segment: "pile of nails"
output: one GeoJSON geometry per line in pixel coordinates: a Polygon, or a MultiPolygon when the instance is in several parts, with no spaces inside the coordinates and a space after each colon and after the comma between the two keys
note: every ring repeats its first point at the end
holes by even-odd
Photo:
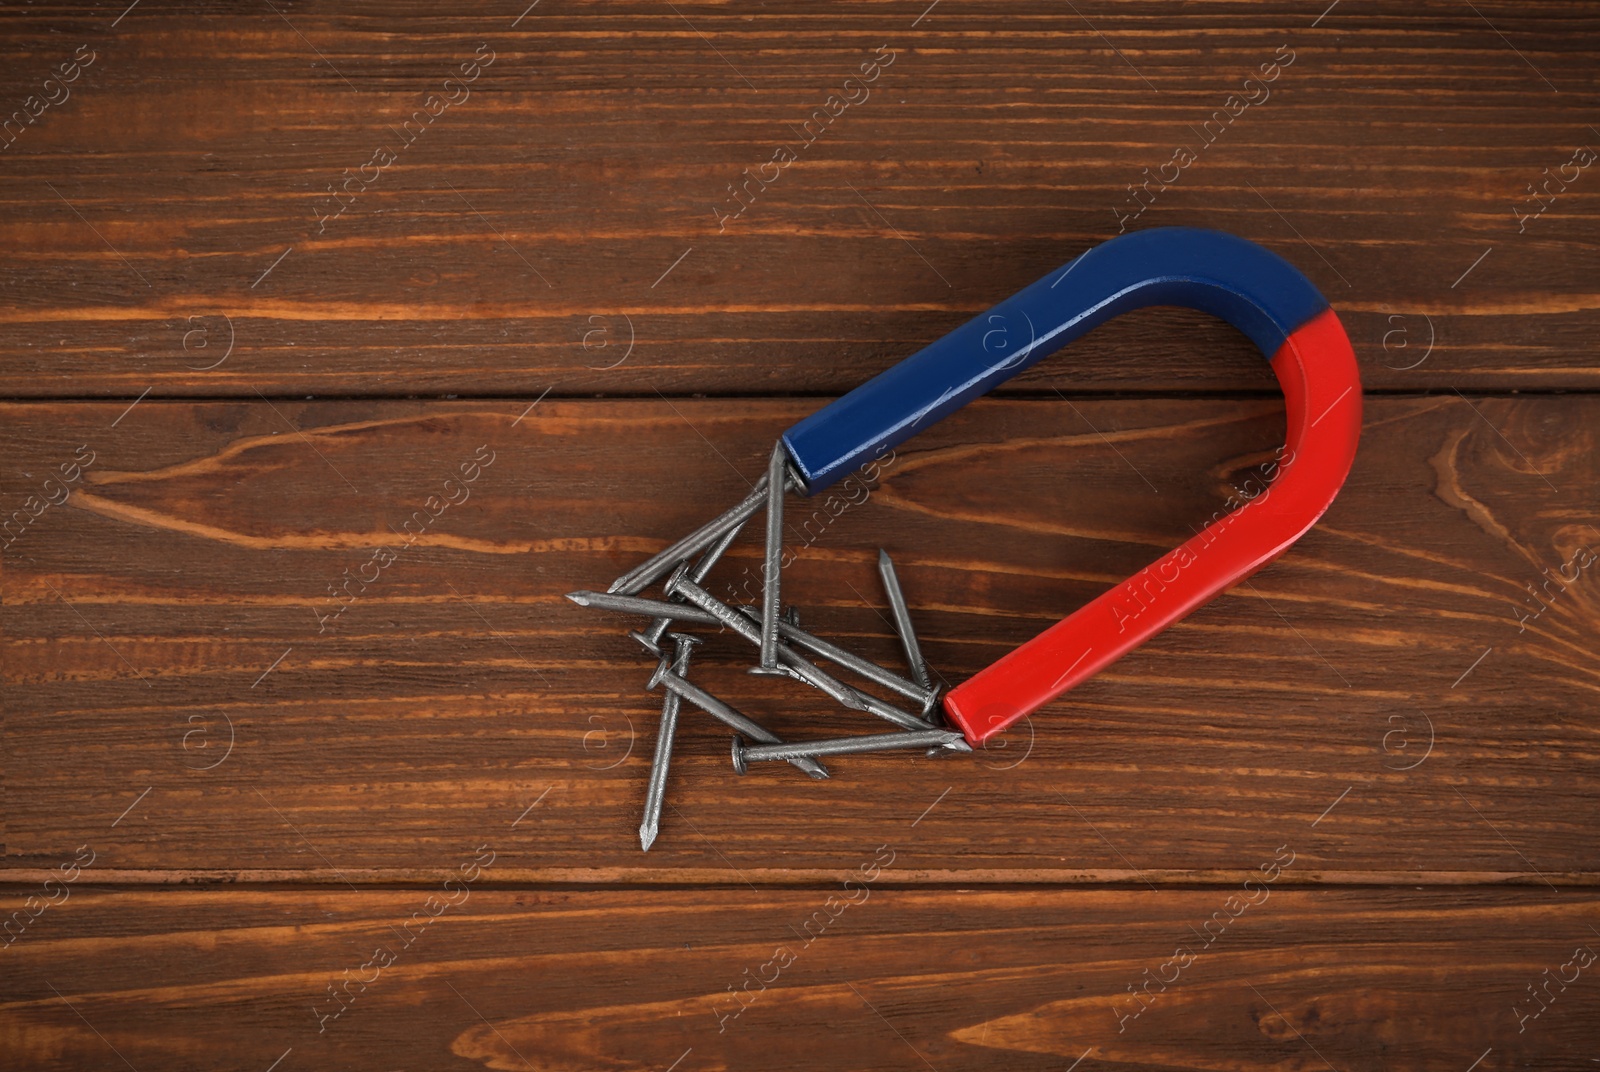
{"type": "Polygon", "coordinates": [[[614,581],[606,592],[572,592],[567,597],[579,605],[654,619],[645,631],[630,634],[660,661],[647,687],[666,689],[640,833],[641,846],[647,852],[657,836],[679,710],[683,701],[735,730],[732,749],[733,767],[742,775],[751,761],[785,761],[816,779],[829,777],[819,757],[903,749],[924,749],[930,754],[972,751],[961,733],[944,727],[939,712],[939,691],[931,682],[891,560],[880,551],[879,565],[895,625],[914,681],[801,629],[793,606],[781,614],[780,591],[784,496],[801,486],[781,442],[774,447],[767,472],[740,503],[614,581]],[[715,625],[757,646],[760,658],[750,672],[797,680],[827,695],[846,709],[872,714],[898,727],[897,732],[789,743],[687,679],[692,648],[701,639],[685,632],[667,632],[676,623],[715,625]],[[765,506],[766,531],[761,608],[731,606],[713,597],[701,584],[746,523],[765,506]],[[909,712],[842,682],[819,667],[800,651],[843,667],[918,706],[919,713],[909,712]],[[642,598],[638,594],[665,577],[661,600],[642,598]],[[664,636],[673,640],[671,655],[662,649],[664,636]]]}

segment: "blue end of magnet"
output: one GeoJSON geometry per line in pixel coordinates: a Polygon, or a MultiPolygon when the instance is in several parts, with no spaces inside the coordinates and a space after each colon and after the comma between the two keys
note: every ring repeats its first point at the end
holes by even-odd
{"type": "Polygon", "coordinates": [[[1158,305],[1186,306],[1210,313],[1241,329],[1269,359],[1290,334],[1328,307],[1314,285],[1284,259],[1256,244],[1223,232],[1189,228],[1158,228],[1119,236],[1087,251],[1072,262],[1007,299],[790,428],[782,437],[810,494],[823,489],[1109,319],[1134,309],[1158,305]]]}

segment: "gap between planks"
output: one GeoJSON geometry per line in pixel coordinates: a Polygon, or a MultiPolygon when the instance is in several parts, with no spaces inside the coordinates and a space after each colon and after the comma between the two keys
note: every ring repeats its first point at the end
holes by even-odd
{"type": "MultiPolygon", "coordinates": [[[[852,868],[744,868],[735,873],[725,868],[506,868],[483,881],[484,888],[609,890],[650,889],[702,889],[759,885],[771,888],[830,888],[854,874],[852,868]]],[[[1156,888],[1196,890],[1238,886],[1258,873],[1248,868],[1199,870],[1161,869],[1135,871],[1124,869],[1042,870],[1006,869],[910,870],[899,873],[897,881],[877,883],[880,887],[909,890],[984,887],[1091,890],[1156,888]]],[[[109,869],[85,878],[85,888],[134,890],[161,887],[233,887],[293,889],[344,885],[374,890],[432,887],[455,874],[450,869],[265,869],[259,870],[109,869]]],[[[1298,889],[1428,887],[1477,888],[1544,887],[1567,893],[1600,887],[1600,871],[1552,873],[1468,871],[1329,870],[1278,883],[1281,887],[1298,889]]],[[[55,868],[0,868],[0,896],[34,887],[56,874],[55,868]]]]}
{"type": "MultiPolygon", "coordinates": [[[[843,397],[839,391],[769,393],[755,392],[695,392],[689,393],[576,391],[567,395],[551,389],[537,395],[396,393],[392,394],[335,393],[245,394],[178,394],[148,398],[145,405],[207,405],[264,402],[274,404],[331,403],[488,403],[512,405],[532,401],[620,402],[697,401],[824,401],[843,397]]],[[[1068,390],[1001,387],[980,397],[1019,401],[1219,400],[1251,401],[1283,398],[1278,388],[1240,389],[1115,388],[1068,390]]],[[[0,395],[0,406],[35,406],[51,404],[113,405],[146,398],[142,395],[110,393],[98,395],[0,395]]],[[[1530,387],[1465,390],[1468,397],[1490,399],[1600,396],[1600,386],[1530,387]]],[[[1456,389],[1448,387],[1393,388],[1363,387],[1364,398],[1417,399],[1454,396],[1456,389]]]]}

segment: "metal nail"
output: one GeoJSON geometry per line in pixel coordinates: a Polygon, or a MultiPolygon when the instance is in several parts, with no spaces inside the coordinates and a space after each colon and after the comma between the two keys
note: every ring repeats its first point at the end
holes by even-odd
{"type": "MultiPolygon", "coordinates": [[[[738,535],[743,526],[742,522],[729,530],[711,547],[688,575],[696,584],[703,580],[738,535]]],[[[670,626],[672,619],[667,617],[660,617],[655,619],[647,629],[641,632],[636,631],[630,634],[653,654],[660,654],[659,645],[662,636],[670,626]]]]}
{"type": "MultiPolygon", "coordinates": [[[[759,626],[730,605],[722,602],[687,578],[687,570],[680,568],[665,585],[668,597],[682,597],[698,608],[715,616],[719,623],[753,644],[759,645],[762,641],[759,626]]],[[[754,668],[750,672],[799,677],[846,707],[858,710],[863,709],[854,692],[785,646],[779,644],[776,654],[781,663],[770,669],[754,668]]]]}
{"type": "MultiPolygon", "coordinates": [[[[647,789],[644,814],[639,830],[642,851],[649,851],[659,832],[659,825],[681,700],[678,694],[669,690],[664,697],[653,759],[647,789]]],[[[675,645],[671,671],[680,677],[687,673],[693,646],[703,641],[689,634],[673,633],[672,638],[675,645]]],[[[660,665],[665,668],[668,662],[664,656],[660,665]]]]}
{"type": "Polygon", "coordinates": [[[929,721],[895,707],[867,693],[852,689],[855,695],[861,702],[862,706],[858,708],[900,726],[908,731],[917,732],[936,728],[929,721]]]}
{"type": "MultiPolygon", "coordinates": [[[[878,684],[918,703],[925,714],[932,709],[938,698],[937,690],[925,689],[883,667],[826,640],[817,637],[799,628],[797,623],[779,622],[780,637],[818,656],[845,667],[878,684]]],[[[749,617],[755,614],[754,608],[741,608],[749,617]]]]}
{"type": "Polygon", "coordinates": [[[754,514],[767,500],[767,479],[764,475],[741,502],[726,512],[615,580],[607,589],[610,594],[634,595],[673,569],[676,564],[689,558],[708,547],[731,528],[741,524],[754,514]]]}
{"type": "Polygon", "coordinates": [[[780,583],[782,548],[784,495],[787,490],[789,455],[781,439],[774,445],[767,473],[767,494],[765,546],[759,666],[764,670],[771,670],[777,666],[778,624],[780,605],[780,583]]]}
{"type": "MultiPolygon", "coordinates": [[[[651,690],[660,685],[674,692],[701,710],[729,726],[739,733],[767,744],[782,744],[782,740],[729,705],[659,665],[648,686],[651,690]]],[[[817,779],[828,777],[827,771],[820,764],[809,758],[797,756],[789,761],[795,766],[817,779]]]]}
{"type": "Polygon", "coordinates": [[[916,732],[884,734],[773,745],[747,746],[737,737],[732,750],[735,770],[743,774],[746,763],[754,761],[779,760],[792,761],[799,757],[840,755],[937,746],[951,751],[970,752],[971,748],[960,732],[943,730],[929,730],[916,732]]]}
{"type": "Polygon", "coordinates": [[[567,593],[568,599],[579,605],[624,613],[644,615],[652,617],[666,617],[672,620],[705,624],[718,624],[719,620],[716,616],[700,609],[682,604],[636,597],[586,591],[567,593]]]}
{"type": "MultiPolygon", "coordinates": [[[[786,645],[778,644],[775,654],[783,665],[774,667],[769,673],[787,673],[786,667],[805,681],[848,709],[871,713],[910,730],[924,730],[932,728],[930,723],[847,686],[822,670],[786,645]]],[[[669,596],[680,595],[696,606],[715,615],[720,623],[750,642],[760,644],[759,627],[743,614],[718,600],[687,578],[687,571],[681,567],[666,585],[669,596]]]]}
{"type": "Polygon", "coordinates": [[[925,690],[931,690],[933,686],[914,631],[906,601],[897,577],[894,565],[886,551],[880,549],[879,571],[887,592],[892,616],[908,663],[915,679],[925,690]]]}

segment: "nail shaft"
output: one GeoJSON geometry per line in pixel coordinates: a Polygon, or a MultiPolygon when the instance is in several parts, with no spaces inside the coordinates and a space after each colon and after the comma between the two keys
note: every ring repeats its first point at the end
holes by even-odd
{"type": "MultiPolygon", "coordinates": [[[[640,828],[641,849],[647,852],[658,835],[659,825],[681,700],[678,694],[668,690],[664,698],[654,754],[647,789],[644,815],[640,828]]],[[[671,671],[680,677],[687,673],[692,649],[699,639],[686,634],[673,634],[675,645],[671,671]]],[[[663,657],[662,666],[667,664],[663,657]]]]}
{"type": "Polygon", "coordinates": [[[906,601],[892,561],[886,551],[880,550],[879,571],[888,595],[892,617],[914,679],[925,689],[931,691],[933,686],[914,631],[906,601]]]}
{"type": "Polygon", "coordinates": [[[781,440],[774,445],[767,473],[766,533],[759,666],[769,671],[777,666],[778,626],[780,606],[780,579],[782,550],[784,497],[787,487],[788,451],[781,440]]]}
{"type": "Polygon", "coordinates": [[[746,761],[781,760],[792,761],[797,757],[830,756],[938,746],[957,751],[971,751],[960,732],[941,730],[929,730],[916,732],[884,734],[825,740],[768,745],[747,746],[742,749],[742,758],[746,761]]]}
{"type": "Polygon", "coordinates": [[[669,572],[680,562],[698,553],[711,545],[730,528],[741,524],[755,513],[767,500],[767,481],[764,476],[740,503],[614,581],[608,589],[611,594],[633,595],[669,572]]]}
{"type": "MultiPolygon", "coordinates": [[[[790,668],[805,681],[848,709],[868,712],[910,730],[925,730],[931,728],[930,723],[849,687],[824,671],[787,646],[779,644],[776,650],[776,658],[790,668]]],[[[759,644],[761,635],[756,624],[738,611],[723,603],[691,581],[681,571],[668,585],[669,595],[680,595],[699,608],[715,615],[720,623],[750,642],[759,644]]]]}
{"type": "MultiPolygon", "coordinates": [[[[651,685],[659,684],[680,696],[695,706],[743,735],[770,745],[783,744],[782,740],[729,705],[670,671],[659,671],[651,685]]],[[[815,778],[827,778],[827,772],[820,764],[804,756],[797,756],[789,761],[815,778]]]]}
{"type": "Polygon", "coordinates": [[[686,605],[636,597],[586,591],[568,593],[567,598],[579,605],[624,613],[644,615],[652,617],[667,617],[677,621],[692,622],[702,624],[717,624],[719,619],[706,611],[686,605]]]}
{"type": "Polygon", "coordinates": [[[914,732],[937,728],[929,721],[890,705],[870,694],[857,690],[851,690],[863,705],[860,709],[914,732]]]}
{"type": "MultiPolygon", "coordinates": [[[[730,529],[707,550],[701,560],[688,575],[696,584],[703,580],[739,534],[743,526],[742,522],[730,529]]],[[[661,638],[671,624],[672,619],[667,617],[657,617],[643,633],[632,634],[648,649],[653,652],[658,652],[661,638]]]]}
{"type": "MultiPolygon", "coordinates": [[[[936,698],[936,692],[930,689],[926,690],[890,671],[835,644],[813,635],[786,621],[781,621],[779,625],[780,636],[796,646],[853,671],[865,678],[918,703],[926,710],[936,698]]],[[[754,614],[754,608],[744,608],[747,614],[754,614]]]]}
{"type": "MultiPolygon", "coordinates": [[[[674,577],[667,587],[669,594],[681,596],[700,609],[714,615],[720,623],[749,642],[759,645],[762,641],[759,626],[730,606],[722,602],[681,574],[674,577]]],[[[777,658],[796,673],[803,680],[848,708],[858,710],[863,709],[854,692],[785,646],[778,645],[777,658]]]]}

